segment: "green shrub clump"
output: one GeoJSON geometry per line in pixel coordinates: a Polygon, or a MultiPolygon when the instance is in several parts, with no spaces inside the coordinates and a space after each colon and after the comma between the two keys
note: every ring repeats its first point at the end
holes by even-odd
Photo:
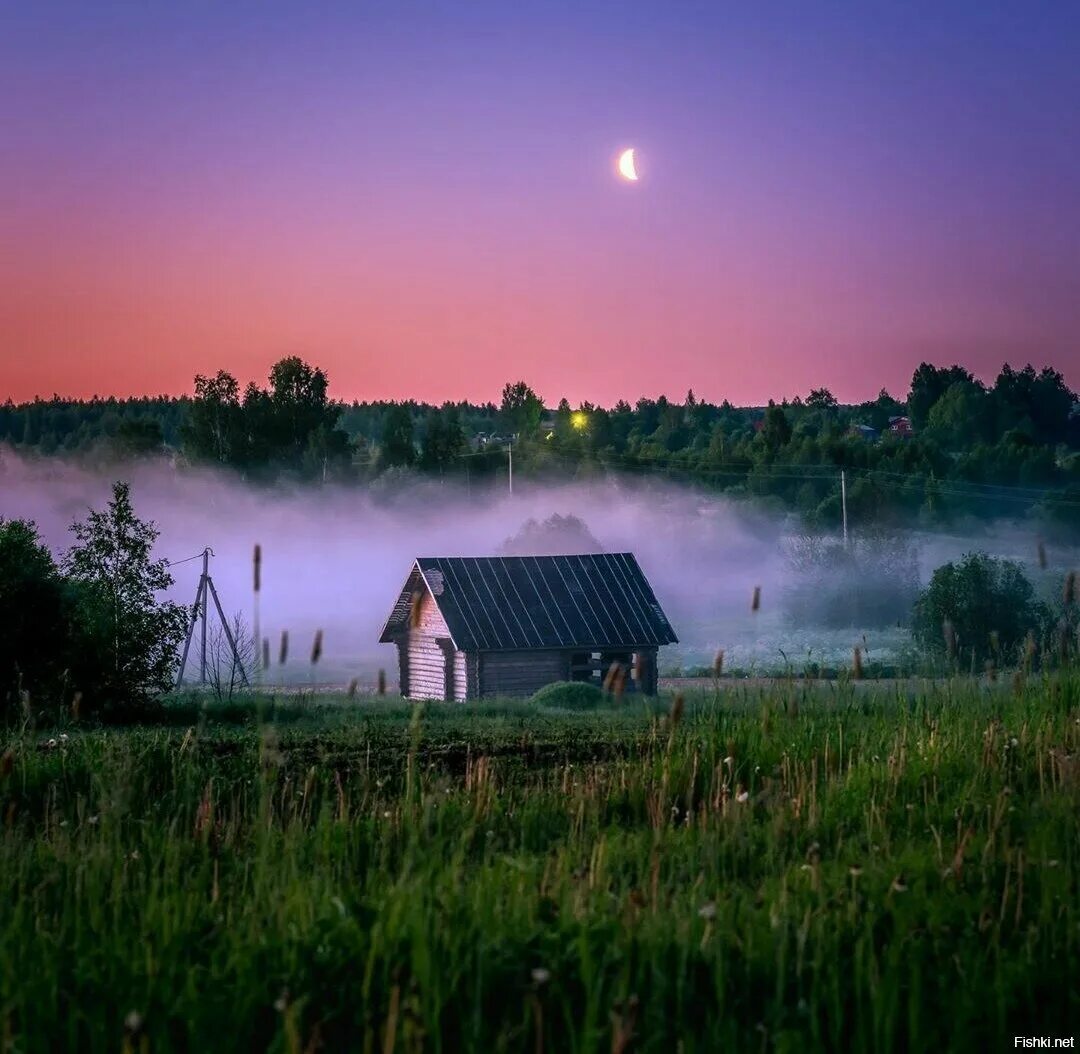
{"type": "Polygon", "coordinates": [[[605,701],[605,694],[595,685],[584,682],[561,681],[549,684],[539,690],[532,696],[531,701],[537,705],[550,708],[573,710],[581,710],[594,709],[603,705],[605,701]]]}

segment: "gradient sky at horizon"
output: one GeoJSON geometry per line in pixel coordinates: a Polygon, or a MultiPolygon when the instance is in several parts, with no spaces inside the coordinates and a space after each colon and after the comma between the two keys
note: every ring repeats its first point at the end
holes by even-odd
{"type": "Polygon", "coordinates": [[[844,401],[872,397],[883,386],[902,396],[918,362],[961,363],[990,380],[1004,362],[1054,366],[1080,388],[1080,4],[930,4],[498,3],[465,4],[361,3],[5,4],[0,42],[0,397],[190,392],[193,375],[225,368],[243,380],[264,380],[274,359],[293,352],[326,369],[336,398],[496,399],[504,381],[524,377],[552,404],[561,396],[606,404],[647,393],[758,403],[828,385],[844,401]],[[613,174],[619,149],[637,147],[643,179],[631,186],[613,174]]]}

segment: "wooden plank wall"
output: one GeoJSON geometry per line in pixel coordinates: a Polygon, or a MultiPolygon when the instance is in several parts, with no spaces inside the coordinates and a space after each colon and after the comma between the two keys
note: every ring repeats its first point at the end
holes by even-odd
{"type": "MultiPolygon", "coordinates": [[[[411,699],[434,699],[441,700],[446,698],[446,654],[439,640],[449,640],[448,628],[431,595],[425,590],[421,597],[418,624],[409,630],[407,646],[407,663],[408,669],[407,690],[404,686],[401,693],[411,699]]],[[[455,662],[454,676],[455,698],[464,699],[465,665],[455,662]]]]}
{"type": "Polygon", "coordinates": [[[479,696],[503,695],[518,696],[531,694],[550,682],[568,679],[569,670],[569,652],[554,650],[523,650],[519,651],[479,652],[479,696]]]}

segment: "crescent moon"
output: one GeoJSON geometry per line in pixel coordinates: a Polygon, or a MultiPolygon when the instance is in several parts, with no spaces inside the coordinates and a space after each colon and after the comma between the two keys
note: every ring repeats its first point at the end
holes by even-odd
{"type": "Polygon", "coordinates": [[[636,169],[634,155],[634,149],[630,148],[623,151],[618,159],[617,166],[622,177],[630,181],[637,181],[639,178],[636,169]]]}

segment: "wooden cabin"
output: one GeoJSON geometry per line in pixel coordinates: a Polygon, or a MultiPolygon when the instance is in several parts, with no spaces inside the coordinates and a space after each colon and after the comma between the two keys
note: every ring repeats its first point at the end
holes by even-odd
{"type": "Polygon", "coordinates": [[[598,555],[417,558],[379,638],[398,647],[400,693],[407,698],[462,701],[497,695],[527,696],[550,682],[572,680],[603,684],[614,662],[627,672],[625,690],[654,695],[657,689],[657,649],[678,639],[632,553],[598,555]]]}

